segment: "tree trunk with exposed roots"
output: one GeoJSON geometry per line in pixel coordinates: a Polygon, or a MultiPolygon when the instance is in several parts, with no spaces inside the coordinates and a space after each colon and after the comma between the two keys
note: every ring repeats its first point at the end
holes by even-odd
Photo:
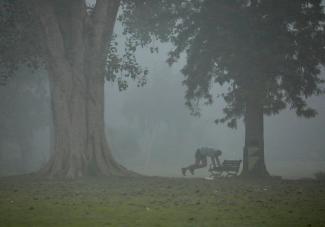
{"type": "Polygon", "coordinates": [[[41,169],[40,173],[45,176],[74,178],[84,176],[100,175],[109,176],[113,175],[122,176],[133,175],[134,173],[129,171],[115,161],[106,139],[104,127],[104,72],[108,46],[113,30],[119,4],[119,0],[98,0],[94,9],[91,13],[87,12],[84,1],[73,0],[65,2],[65,12],[57,14],[55,1],[45,0],[33,0],[34,11],[39,18],[44,36],[44,41],[47,51],[47,65],[49,76],[52,106],[53,126],[53,151],[48,163],[41,169]]]}

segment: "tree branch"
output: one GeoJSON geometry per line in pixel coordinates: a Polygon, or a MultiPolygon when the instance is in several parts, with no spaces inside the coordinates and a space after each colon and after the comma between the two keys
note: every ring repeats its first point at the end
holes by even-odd
{"type": "Polygon", "coordinates": [[[63,39],[58,23],[57,19],[55,15],[52,3],[49,2],[51,1],[45,0],[34,0],[32,1],[33,5],[33,9],[38,17],[39,17],[44,34],[48,50],[52,58],[62,58],[64,54],[64,46],[63,39]]]}
{"type": "Polygon", "coordinates": [[[107,52],[107,45],[112,35],[117,14],[120,3],[120,0],[97,0],[93,15],[92,16],[92,29],[91,27],[92,32],[90,35],[90,43],[89,50],[90,54],[94,56],[93,59],[101,60],[96,64],[102,64],[105,59],[107,52]],[[102,56],[98,56],[98,54],[102,54],[102,56]]]}
{"type": "Polygon", "coordinates": [[[32,0],[32,9],[35,14],[39,17],[41,26],[43,31],[44,38],[48,53],[47,64],[49,68],[49,77],[54,81],[59,78],[54,77],[60,77],[65,81],[70,79],[70,77],[66,75],[72,73],[71,65],[67,61],[65,49],[62,32],[61,32],[57,18],[55,14],[53,2],[49,0],[32,0]]]}
{"type": "Polygon", "coordinates": [[[75,0],[71,1],[70,9],[71,17],[71,28],[69,32],[71,33],[71,57],[72,59],[71,64],[74,65],[83,65],[84,63],[85,47],[85,35],[84,37],[85,31],[85,23],[87,15],[86,7],[85,2],[84,0],[75,0]]]}

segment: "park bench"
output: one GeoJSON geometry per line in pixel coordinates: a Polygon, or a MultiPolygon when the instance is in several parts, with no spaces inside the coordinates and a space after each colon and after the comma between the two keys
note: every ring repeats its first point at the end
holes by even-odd
{"type": "Polygon", "coordinates": [[[241,163],[241,160],[224,160],[221,166],[217,167],[210,166],[209,172],[211,173],[210,177],[216,178],[219,177],[232,177],[237,175],[238,174],[241,163]]]}

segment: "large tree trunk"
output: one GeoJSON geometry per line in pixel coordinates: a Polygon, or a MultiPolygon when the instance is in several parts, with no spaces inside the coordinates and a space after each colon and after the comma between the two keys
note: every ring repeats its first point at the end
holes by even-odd
{"type": "MultiPolygon", "coordinates": [[[[52,108],[54,124],[54,151],[49,162],[42,171],[45,175],[64,177],[74,177],[94,175],[127,175],[132,174],[120,165],[113,159],[110,148],[107,144],[104,127],[104,81],[88,80],[83,81],[87,84],[87,89],[80,85],[80,77],[78,81],[72,82],[71,86],[67,86],[68,82],[64,79],[55,81],[51,80],[52,108]],[[72,89],[62,90],[66,86],[72,89]]],[[[52,78],[59,78],[56,73],[52,78]]]]}
{"type": "Polygon", "coordinates": [[[91,166],[91,173],[109,175],[128,175],[133,174],[117,163],[114,159],[110,148],[108,145],[105,134],[104,115],[104,78],[102,77],[97,80],[89,80],[88,85],[87,112],[86,114],[87,118],[87,149],[91,166]]]}
{"type": "Polygon", "coordinates": [[[45,42],[48,52],[47,66],[49,72],[52,106],[54,147],[52,155],[48,163],[40,172],[45,175],[57,177],[67,177],[71,178],[94,175],[130,175],[134,174],[117,163],[114,159],[106,140],[104,125],[104,70],[108,44],[112,33],[119,4],[119,0],[97,0],[96,7],[92,15],[87,14],[83,1],[77,0],[67,1],[64,6],[68,7],[67,13],[60,17],[55,12],[55,6],[52,0],[34,0],[36,12],[39,17],[44,32],[45,42]]]}
{"type": "Polygon", "coordinates": [[[270,175],[266,169],[264,155],[264,120],[263,107],[259,99],[258,95],[253,95],[249,97],[246,103],[245,124],[245,145],[244,150],[243,165],[242,176],[249,177],[265,177],[270,175]]]}

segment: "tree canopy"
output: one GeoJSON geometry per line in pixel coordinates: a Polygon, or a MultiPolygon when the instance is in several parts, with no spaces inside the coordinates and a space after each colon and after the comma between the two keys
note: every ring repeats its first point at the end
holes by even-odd
{"type": "MultiPolygon", "coordinates": [[[[108,44],[109,48],[106,71],[108,80],[117,81],[121,91],[127,87],[125,76],[138,79],[139,85],[143,85],[148,71],[138,64],[134,56],[137,47],[150,44],[154,35],[164,42],[171,41],[175,47],[170,53],[168,61],[171,65],[179,59],[182,53],[186,53],[187,62],[182,71],[185,76],[184,85],[188,88],[186,94],[186,103],[194,114],[198,113],[197,103],[201,98],[211,105],[213,98],[210,93],[213,82],[221,85],[228,84],[228,91],[221,95],[227,104],[223,111],[225,116],[217,121],[228,122],[229,126],[235,126],[235,119],[243,116],[245,97],[249,91],[257,92],[263,100],[265,114],[275,114],[288,106],[296,111],[299,116],[311,117],[315,115],[316,111],[307,106],[305,99],[313,95],[318,95],[324,92],[321,85],[324,81],[320,77],[320,67],[324,62],[325,57],[324,42],[324,26],[325,20],[323,7],[320,0],[278,1],[264,0],[260,1],[246,0],[235,1],[217,0],[205,0],[183,1],[165,0],[154,1],[138,0],[133,1],[125,0],[121,2],[120,15],[117,19],[122,23],[126,37],[125,52],[121,57],[117,51],[118,43],[114,40],[108,44]]],[[[36,67],[44,50],[40,37],[36,36],[38,28],[37,22],[27,7],[21,7],[22,3],[18,0],[11,1],[1,0],[1,7],[1,43],[1,70],[3,78],[11,74],[18,64],[28,63],[28,65],[36,67]]],[[[56,1],[57,12],[61,14],[68,13],[64,2],[56,1]]],[[[155,52],[156,48],[152,47],[150,51],[155,52]]]]}
{"type": "Polygon", "coordinates": [[[264,114],[275,114],[288,106],[295,110],[298,116],[311,117],[316,114],[315,110],[308,107],[305,98],[315,95],[319,95],[322,91],[320,85],[324,82],[320,77],[320,64],[324,63],[325,58],[324,39],[324,11],[319,1],[252,1],[248,3],[236,4],[224,1],[222,7],[215,1],[208,1],[202,9],[202,21],[208,22],[214,11],[219,9],[216,20],[215,32],[211,32],[208,26],[201,28],[193,41],[192,46],[198,46],[198,48],[191,48],[188,61],[194,62],[194,58],[200,53],[204,53],[198,62],[187,65],[183,71],[187,78],[185,83],[188,87],[187,99],[191,100],[195,97],[206,97],[210,103],[211,96],[207,92],[209,87],[208,83],[212,80],[222,85],[225,81],[230,83],[230,91],[223,96],[228,105],[224,110],[225,116],[221,121],[228,121],[231,127],[235,119],[242,116],[245,108],[244,104],[248,94],[252,92],[262,99],[264,114]],[[202,84],[195,83],[195,78],[200,75],[207,80],[200,80],[202,84]],[[200,73],[203,68],[207,69],[206,73],[200,73]]]}
{"type": "Polygon", "coordinates": [[[279,1],[263,0],[258,1],[248,0],[233,1],[221,0],[185,1],[155,1],[154,3],[146,1],[135,1],[133,6],[139,8],[137,12],[146,11],[149,17],[141,17],[135,13],[130,17],[126,17],[130,27],[138,28],[138,35],[143,36],[152,34],[164,41],[171,41],[175,47],[169,54],[168,62],[172,64],[178,60],[182,53],[186,54],[187,61],[182,71],[185,77],[184,84],[187,88],[186,95],[186,103],[195,115],[198,111],[198,101],[202,99],[208,104],[212,104],[213,98],[210,92],[213,84],[226,85],[228,90],[221,94],[227,104],[223,111],[225,116],[215,121],[226,123],[231,127],[236,127],[236,120],[244,115],[245,108],[245,100],[252,93],[262,99],[264,114],[275,114],[287,107],[296,111],[298,116],[311,117],[315,116],[316,111],[307,105],[306,98],[324,93],[322,86],[324,81],[320,76],[321,66],[324,62],[325,58],[324,26],[325,22],[324,10],[320,0],[279,1]]]}
{"type": "MultiPolygon", "coordinates": [[[[12,77],[22,65],[35,69],[39,68],[46,65],[47,52],[42,33],[40,21],[35,15],[33,1],[29,2],[18,0],[0,0],[0,30],[1,34],[0,47],[0,81],[2,85],[6,84],[8,78],[12,77]]],[[[117,37],[115,33],[107,42],[107,51],[106,66],[104,71],[107,80],[114,82],[116,81],[120,90],[127,89],[127,77],[137,81],[139,86],[143,86],[146,82],[147,70],[139,65],[134,54],[140,43],[144,44],[148,44],[149,40],[136,40],[124,33],[126,38],[123,44],[117,42],[117,37]],[[124,50],[122,53],[118,52],[118,45],[124,45],[124,50]]],[[[53,2],[55,10],[56,16],[67,21],[59,21],[60,25],[60,31],[64,37],[64,46],[68,49],[67,58],[71,57],[74,37],[70,30],[74,26],[70,20],[71,14],[75,13],[71,3],[63,0],[57,0],[53,2]]],[[[92,18],[95,10],[95,5],[85,6],[88,14],[86,18],[92,18]]],[[[125,5],[131,4],[126,2],[122,3],[125,5]]],[[[85,23],[91,26],[86,20],[85,23]]],[[[128,12],[122,13],[127,14],[128,12]]]]}
{"type": "Polygon", "coordinates": [[[8,78],[12,76],[18,70],[19,66],[27,65],[35,69],[43,63],[42,58],[44,55],[44,48],[42,44],[39,30],[39,26],[36,19],[25,6],[24,8],[21,2],[14,0],[12,1],[2,0],[0,2],[0,31],[1,35],[0,40],[0,78],[1,84],[5,84],[8,78]]]}

